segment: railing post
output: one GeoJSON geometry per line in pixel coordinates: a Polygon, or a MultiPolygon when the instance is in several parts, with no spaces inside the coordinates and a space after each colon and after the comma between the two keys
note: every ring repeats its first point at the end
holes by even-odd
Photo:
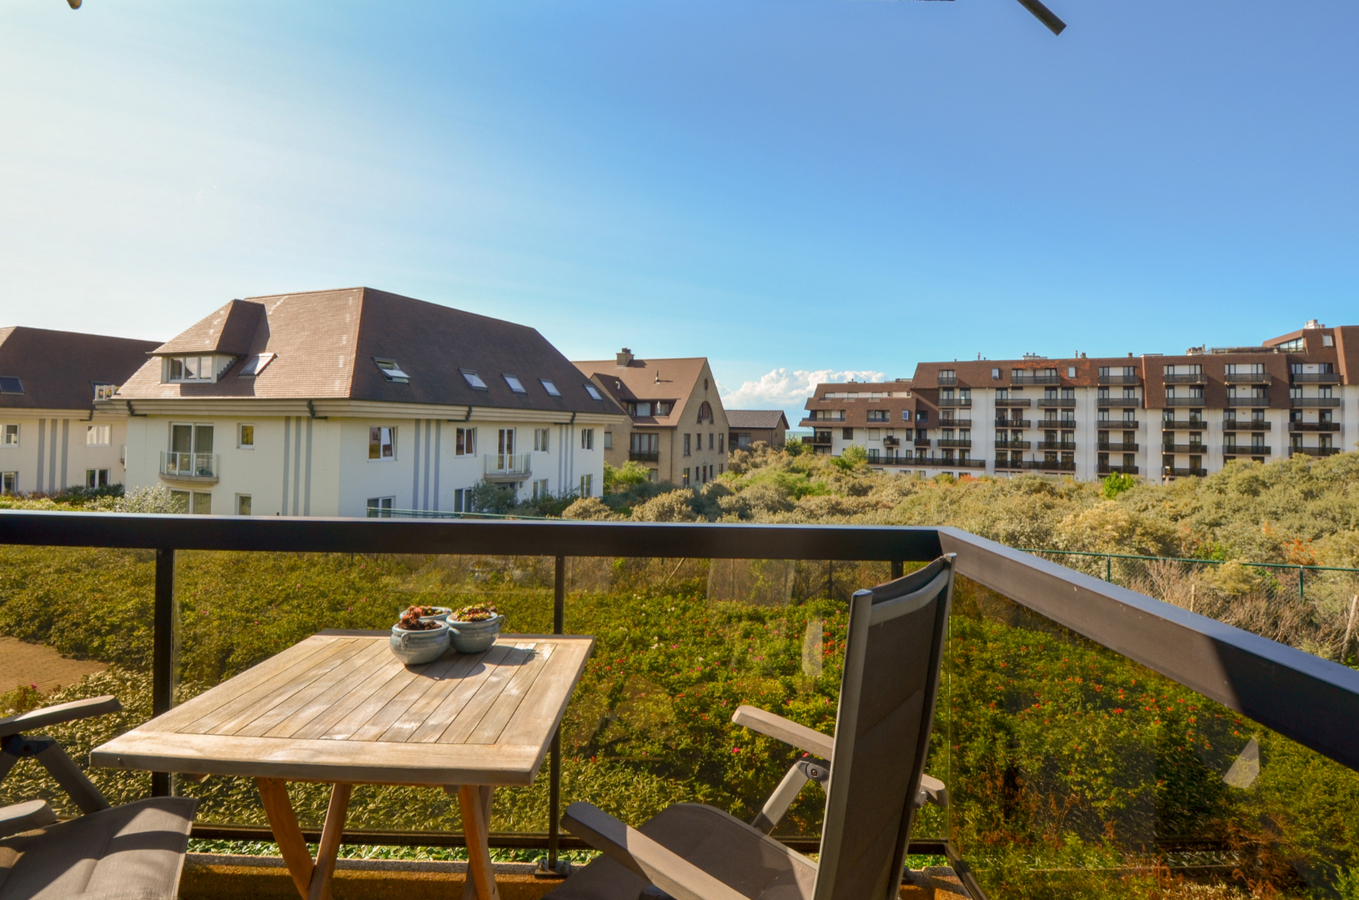
{"type": "MultiPolygon", "coordinates": [[[[567,874],[559,869],[558,857],[559,843],[560,793],[561,785],[560,726],[552,738],[549,763],[549,817],[547,871],[554,874],[567,874]]],[[[553,634],[564,634],[565,556],[557,556],[555,560],[554,589],[553,634]]]]}
{"type": "Polygon", "coordinates": [[[1305,566],[1299,565],[1299,598],[1300,602],[1305,602],[1305,566]]]}
{"type": "MultiPolygon", "coordinates": [[[[156,553],[155,596],[153,615],[153,667],[152,692],[153,716],[159,716],[169,711],[173,705],[178,666],[178,611],[175,596],[175,549],[158,549],[156,553]]],[[[171,773],[152,772],[152,796],[170,796],[174,788],[171,773]]]]}
{"type": "Polygon", "coordinates": [[[891,563],[891,578],[894,580],[903,576],[904,572],[904,565],[902,560],[893,560],[891,563]]]}
{"type": "Polygon", "coordinates": [[[1112,578],[1112,557],[1106,557],[1106,582],[1111,584],[1112,578]]]}

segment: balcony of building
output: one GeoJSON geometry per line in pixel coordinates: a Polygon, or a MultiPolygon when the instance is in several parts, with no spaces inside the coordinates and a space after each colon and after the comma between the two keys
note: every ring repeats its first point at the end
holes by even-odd
{"type": "Polygon", "coordinates": [[[957,385],[957,378],[956,374],[949,375],[940,373],[937,380],[938,385],[942,387],[953,386],[957,385]]]}
{"type": "Polygon", "coordinates": [[[1097,430],[1126,430],[1133,431],[1140,430],[1142,422],[1137,419],[1125,419],[1099,418],[1095,421],[1097,430]]]}
{"type": "Polygon", "coordinates": [[[1268,396],[1256,396],[1242,397],[1238,396],[1236,397],[1227,397],[1227,403],[1228,407],[1243,407],[1264,408],[1269,406],[1269,400],[1268,396]]]}
{"type": "Polygon", "coordinates": [[[1267,385],[1272,383],[1272,375],[1264,372],[1227,372],[1224,376],[1224,382],[1228,384],[1254,384],[1267,385]]]}
{"type": "Polygon", "coordinates": [[[973,424],[973,420],[969,417],[944,416],[942,413],[939,422],[939,426],[945,428],[953,427],[970,428],[973,424]]]}
{"type": "Polygon", "coordinates": [[[160,451],[159,475],[161,480],[169,482],[180,482],[204,485],[217,483],[219,479],[220,456],[216,454],[167,451],[160,451]]]}
{"type": "Polygon", "coordinates": [[[1060,385],[1060,376],[1053,374],[1042,374],[1023,372],[1013,372],[1011,378],[1011,384],[1017,386],[1044,385],[1060,385]]]}
{"type": "Polygon", "coordinates": [[[1134,374],[1119,374],[1110,373],[1097,375],[1099,385],[1140,385],[1142,382],[1141,376],[1134,374]]]}
{"type": "Polygon", "coordinates": [[[1313,384],[1336,385],[1341,384],[1341,377],[1339,373],[1332,372],[1316,373],[1311,373],[1295,372],[1290,375],[1290,381],[1295,384],[1313,384]]]}
{"type": "Polygon", "coordinates": [[[1026,408],[1031,406],[1031,400],[1028,398],[1021,398],[1009,397],[1005,398],[997,397],[994,402],[995,407],[1000,408],[1026,408]]]}
{"type": "Polygon", "coordinates": [[[659,460],[659,450],[649,449],[630,449],[628,457],[630,461],[640,462],[657,463],[659,460]]]}
{"type": "Polygon", "coordinates": [[[1161,447],[1161,452],[1168,454],[1201,454],[1205,453],[1207,449],[1207,445],[1200,443],[1182,443],[1166,442],[1161,447]]]}
{"type": "Polygon", "coordinates": [[[1207,377],[1201,372],[1195,373],[1187,373],[1167,374],[1162,377],[1165,384],[1183,384],[1187,385],[1200,384],[1207,384],[1207,377]]]}
{"type": "Polygon", "coordinates": [[[1163,475],[1166,477],[1207,477],[1208,471],[1202,467],[1174,467],[1168,466],[1163,468],[1163,475]]]}
{"type": "Polygon", "coordinates": [[[1101,452],[1137,452],[1140,445],[1136,442],[1125,442],[1101,441],[1097,443],[1097,450],[1101,452]]]}
{"type": "Polygon", "coordinates": [[[1206,419],[1200,416],[1192,416],[1187,419],[1162,419],[1161,424],[1163,431],[1187,430],[1202,430],[1206,428],[1206,419]]]}
{"type": "Polygon", "coordinates": [[[1064,451],[1071,452],[1077,450],[1077,445],[1074,440],[1058,440],[1054,441],[1046,440],[1041,440],[1035,444],[1035,449],[1042,451],[1064,451]]]}
{"type": "Polygon", "coordinates": [[[1025,429],[1033,427],[1032,420],[1016,418],[996,417],[995,422],[995,428],[1020,429],[1025,429]]]}
{"type": "Polygon", "coordinates": [[[531,461],[533,454],[486,454],[484,458],[483,478],[488,482],[499,483],[521,482],[528,479],[532,473],[531,461]]]}
{"type": "Polygon", "coordinates": [[[997,437],[994,442],[995,449],[1020,450],[1029,450],[1031,446],[1031,442],[1027,440],[1015,440],[997,437]]]}
{"type": "Polygon", "coordinates": [[[931,439],[926,436],[917,435],[912,441],[914,448],[927,448],[931,446],[931,439]]]}
{"type": "Polygon", "coordinates": [[[1243,419],[1229,416],[1224,418],[1221,429],[1225,432],[1249,431],[1253,432],[1272,431],[1272,425],[1269,421],[1262,418],[1253,418],[1243,419]]]}
{"type": "Polygon", "coordinates": [[[1225,456],[1247,456],[1251,457],[1268,456],[1272,453],[1271,448],[1264,444],[1238,444],[1224,443],[1222,451],[1225,456]]]}
{"type": "Polygon", "coordinates": [[[1037,399],[1037,408],[1074,408],[1077,400],[1073,397],[1043,397],[1037,399]]]}
{"type": "Polygon", "coordinates": [[[924,468],[949,468],[982,469],[986,467],[986,459],[960,458],[938,455],[916,454],[905,454],[895,455],[883,454],[876,458],[870,457],[868,461],[871,465],[882,465],[924,468]]]}
{"type": "Polygon", "coordinates": [[[887,448],[898,448],[901,444],[901,439],[895,436],[888,436],[883,438],[883,446],[887,448]]]}
{"type": "Polygon", "coordinates": [[[998,460],[995,466],[996,470],[1009,470],[1036,471],[1054,473],[1068,473],[1075,472],[1075,462],[1063,462],[1059,460],[1015,460],[1011,459],[1003,462],[998,460]]]}
{"type": "MultiPolygon", "coordinates": [[[[403,735],[392,723],[451,699],[471,708],[464,734],[432,729],[431,750],[484,740],[511,719],[534,680],[552,677],[559,656],[530,650],[547,635],[589,635],[593,652],[539,756],[536,780],[487,790],[489,845],[497,861],[494,887],[467,882],[466,843],[457,803],[439,787],[359,786],[345,805],[329,783],[276,783],[296,808],[298,840],[280,851],[307,862],[342,845],[335,897],[489,897],[536,900],[562,885],[567,854],[583,866],[591,845],[560,826],[568,804],[588,801],[638,825],[673,802],[707,802],[748,822],[802,754],[730,721],[742,703],[776,710],[832,748],[853,591],[894,579],[943,554],[953,554],[958,579],[948,617],[931,750],[923,770],[944,784],[949,803],[923,805],[906,837],[907,898],[1244,896],[1333,897],[1359,768],[1359,678],[1354,669],[1206,617],[1132,589],[1156,591],[1137,558],[1040,557],[950,528],[918,527],[406,519],[338,520],[0,511],[0,541],[13,576],[72,576],[24,635],[33,646],[64,641],[82,609],[130,616],[111,650],[137,662],[89,681],[89,691],[117,691],[124,712],[56,735],[115,804],[169,794],[199,798],[180,898],[306,897],[308,880],[288,875],[252,772],[305,741],[321,757],[350,738],[367,740],[364,769],[381,767],[403,735]],[[452,655],[367,686],[362,658],[340,664],[322,652],[301,667],[292,693],[242,688],[212,727],[260,750],[233,762],[235,775],[148,773],[89,766],[92,746],[157,716],[184,717],[186,702],[233,677],[261,677],[279,651],[313,639],[379,638],[384,661],[391,619],[402,605],[447,597],[470,603],[493,598],[508,619],[500,645],[502,683],[483,689],[487,657],[452,655]],[[329,673],[361,693],[357,721],[316,719],[325,701],[310,679],[329,673]],[[295,578],[307,580],[308,603],[289,603],[295,578]],[[252,626],[251,597],[269,620],[252,626]],[[1052,810],[1060,811],[1061,839],[1054,840],[1052,810]]],[[[819,853],[826,787],[808,781],[772,832],[771,853],[819,853]]],[[[13,769],[2,804],[29,790],[60,798],[60,788],[30,759],[13,769]]],[[[870,786],[900,775],[890,746],[868,774],[870,786]]],[[[1306,568],[1308,594],[1327,585],[1327,573],[1306,568]]],[[[105,875],[98,896],[133,896],[105,875]]]]}
{"type": "Polygon", "coordinates": [[[1177,396],[1175,397],[1165,397],[1165,405],[1168,407],[1173,407],[1177,408],[1182,407],[1201,408],[1205,406],[1205,400],[1203,396],[1199,396],[1181,397],[1177,396]]]}
{"type": "Polygon", "coordinates": [[[1291,432],[1326,432],[1335,433],[1340,431],[1340,423],[1336,422],[1318,422],[1290,421],[1287,428],[1291,432]]]}
{"type": "Polygon", "coordinates": [[[1340,398],[1336,397],[1292,397],[1289,404],[1294,408],[1339,408],[1341,404],[1340,398]]]}
{"type": "Polygon", "coordinates": [[[1338,454],[1343,451],[1341,447],[1303,446],[1294,445],[1289,448],[1290,456],[1328,457],[1338,454]]]}
{"type": "Polygon", "coordinates": [[[972,445],[972,441],[970,438],[966,439],[960,439],[940,438],[937,443],[938,448],[957,448],[970,449],[972,445]]]}
{"type": "Polygon", "coordinates": [[[1141,398],[1133,397],[1112,396],[1106,395],[1097,397],[1096,405],[1100,408],[1139,408],[1141,405],[1141,398]]]}
{"type": "Polygon", "coordinates": [[[968,408],[972,406],[972,401],[971,397],[942,397],[938,400],[937,404],[940,409],[951,408],[968,408]]]}
{"type": "Polygon", "coordinates": [[[1139,467],[1136,465],[1122,465],[1100,464],[1097,467],[1097,475],[1104,476],[1114,474],[1135,475],[1139,474],[1139,467]]]}
{"type": "Polygon", "coordinates": [[[830,432],[815,432],[808,442],[814,446],[818,446],[831,447],[833,440],[830,432]]]}

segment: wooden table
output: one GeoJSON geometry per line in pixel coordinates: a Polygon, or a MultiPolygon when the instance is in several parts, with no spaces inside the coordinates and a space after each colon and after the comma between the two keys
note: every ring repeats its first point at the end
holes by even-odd
{"type": "Polygon", "coordinates": [[[533,781],[591,651],[594,638],[575,636],[503,635],[485,654],[448,654],[428,665],[405,667],[388,650],[388,632],[331,631],[315,635],[91,752],[91,763],[109,767],[193,774],[255,776],[275,839],[303,899],[327,899],[353,784],[437,786],[458,797],[469,859],[469,875],[463,897],[498,898],[489,857],[488,830],[492,793],[495,785],[528,785],[533,781]],[[311,859],[286,790],[286,781],[319,782],[334,784],[315,862],[311,859]]]}

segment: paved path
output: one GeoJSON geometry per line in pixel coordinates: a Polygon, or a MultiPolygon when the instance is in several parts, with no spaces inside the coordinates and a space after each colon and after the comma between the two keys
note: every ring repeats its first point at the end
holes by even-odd
{"type": "Polygon", "coordinates": [[[0,637],[0,660],[4,661],[0,677],[4,678],[0,685],[0,692],[9,691],[20,685],[35,685],[36,689],[44,693],[74,684],[86,675],[103,671],[107,665],[95,661],[67,659],[51,648],[40,644],[32,644],[8,637],[0,637]]]}

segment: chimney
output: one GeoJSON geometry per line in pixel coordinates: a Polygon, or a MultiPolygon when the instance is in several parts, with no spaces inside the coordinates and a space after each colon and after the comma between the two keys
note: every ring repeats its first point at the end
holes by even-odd
{"type": "Polygon", "coordinates": [[[626,367],[633,361],[634,357],[632,351],[628,348],[624,347],[616,355],[616,363],[617,367],[626,367]]]}
{"type": "Polygon", "coordinates": [[[1306,322],[1304,329],[1315,329],[1324,328],[1325,326],[1319,323],[1318,319],[1311,319],[1306,322]]]}

